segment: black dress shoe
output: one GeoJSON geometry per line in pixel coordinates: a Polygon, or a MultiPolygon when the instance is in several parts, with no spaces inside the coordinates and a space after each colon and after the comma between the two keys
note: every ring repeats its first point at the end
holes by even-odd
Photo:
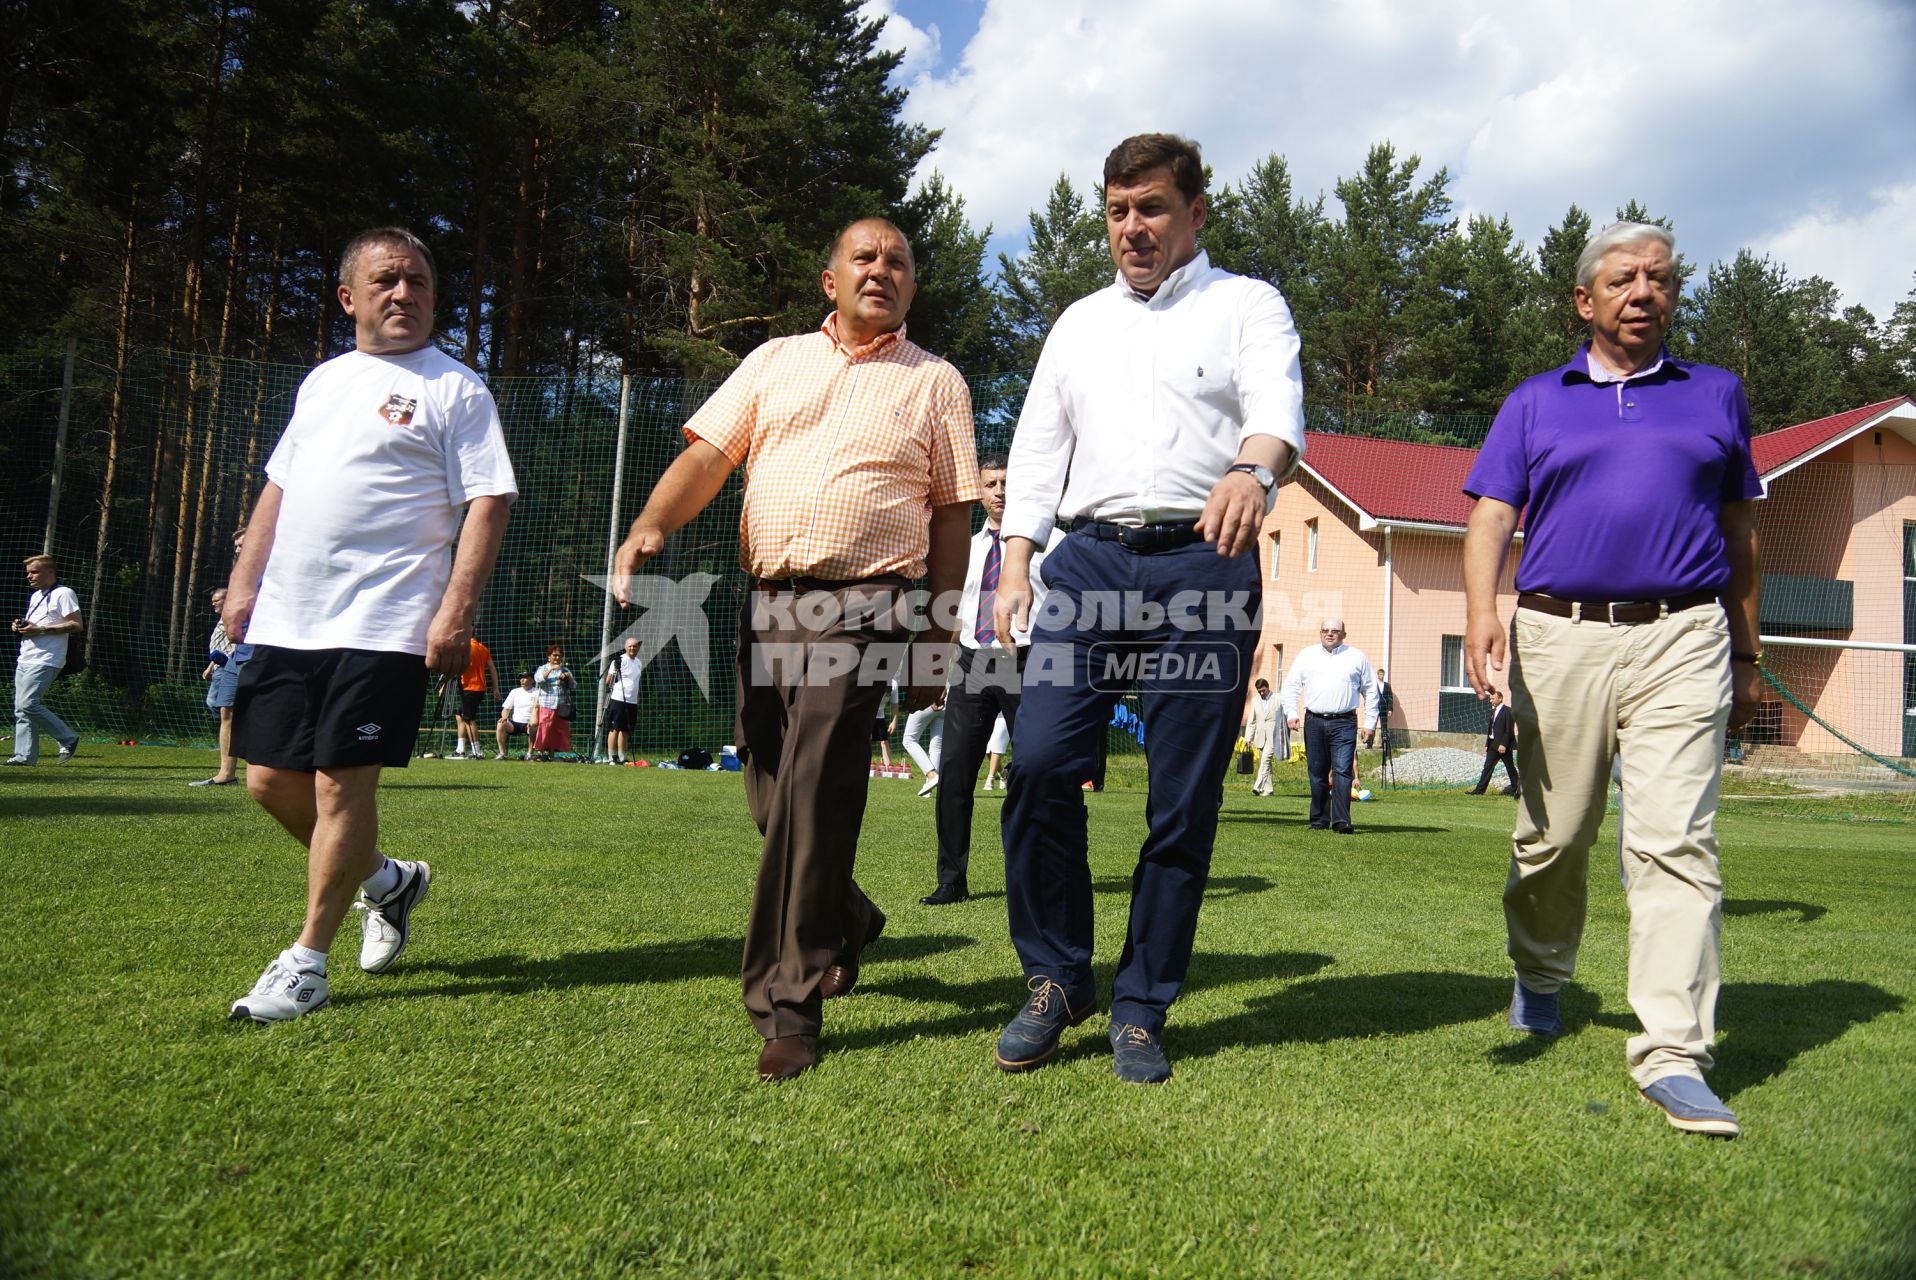
{"type": "Polygon", "coordinates": [[[792,1078],[816,1065],[818,1059],[816,1035],[792,1035],[765,1040],[757,1065],[757,1074],[762,1081],[780,1081],[792,1078]]]}
{"type": "Polygon", "coordinates": [[[1349,823],[1344,822],[1340,823],[1333,823],[1331,828],[1335,833],[1348,835],[1354,833],[1354,827],[1349,823]]]}
{"type": "Polygon", "coordinates": [[[965,901],[968,897],[968,889],[961,887],[941,887],[920,899],[922,905],[932,906],[947,905],[965,901]]]}

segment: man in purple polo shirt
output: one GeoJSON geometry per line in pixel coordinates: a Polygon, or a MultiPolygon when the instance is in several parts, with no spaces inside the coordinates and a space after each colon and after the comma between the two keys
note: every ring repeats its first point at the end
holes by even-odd
{"type": "Polygon", "coordinates": [[[1516,979],[1509,1019],[1513,1028],[1549,1038],[1562,1033],[1558,989],[1572,977],[1585,918],[1587,857],[1604,814],[1611,761],[1620,751],[1629,806],[1621,823],[1631,925],[1627,995],[1644,1031],[1627,1042],[1628,1065],[1642,1092],[1681,1130],[1735,1138],[1738,1122],[1704,1082],[1714,1032],[1722,893],[1714,828],[1726,728],[1748,722],[1759,698],[1758,571],[1753,502],[1762,492],[1751,460],[1749,411],[1740,381],[1725,370],[1673,360],[1661,346],[1677,301],[1674,239],[1660,226],[1620,222],[1592,237],[1577,263],[1576,306],[1591,328],[1591,341],[1565,367],[1525,380],[1505,401],[1464,487],[1477,500],[1465,541],[1468,676],[1481,698],[1505,665],[1507,639],[1496,611],[1496,587],[1519,512],[1528,509],[1508,658],[1523,788],[1504,903],[1516,979]]]}

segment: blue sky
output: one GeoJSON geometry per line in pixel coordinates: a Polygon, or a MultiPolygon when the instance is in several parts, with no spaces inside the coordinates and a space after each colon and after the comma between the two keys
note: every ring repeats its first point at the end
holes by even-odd
{"type": "Polygon", "coordinates": [[[1685,255],[1707,266],[1746,247],[1775,256],[1797,277],[1821,273],[1881,318],[1910,293],[1916,268],[1916,7],[1905,0],[1697,0],[1624,10],[1520,0],[1184,0],[865,0],[867,16],[889,15],[884,43],[906,51],[898,79],[910,92],[907,117],[945,132],[929,161],[965,197],[972,222],[994,225],[994,249],[1021,249],[1027,217],[1062,171],[1091,183],[1109,146],[1130,133],[1166,128],[1198,139],[1219,181],[1235,182],[1271,152],[1287,156],[1300,194],[1328,193],[1377,140],[1450,169],[1458,214],[1510,215],[1515,233],[1532,247],[1573,200],[1601,223],[1632,197],[1673,220],[1685,255]]]}

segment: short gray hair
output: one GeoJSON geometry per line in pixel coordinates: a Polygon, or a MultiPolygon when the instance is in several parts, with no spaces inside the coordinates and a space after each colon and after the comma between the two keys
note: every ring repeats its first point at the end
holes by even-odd
{"type": "Polygon", "coordinates": [[[354,283],[358,258],[365,249],[375,246],[401,246],[414,252],[422,258],[435,292],[437,287],[436,264],[428,247],[415,235],[407,229],[399,226],[385,226],[364,230],[352,237],[342,251],[339,281],[350,288],[354,283]]]}
{"type": "Polygon", "coordinates": [[[1587,289],[1592,284],[1601,261],[1612,250],[1650,240],[1662,242],[1674,260],[1677,251],[1674,234],[1662,226],[1650,223],[1620,221],[1609,225],[1591,237],[1583,249],[1576,263],[1576,284],[1587,289]]]}

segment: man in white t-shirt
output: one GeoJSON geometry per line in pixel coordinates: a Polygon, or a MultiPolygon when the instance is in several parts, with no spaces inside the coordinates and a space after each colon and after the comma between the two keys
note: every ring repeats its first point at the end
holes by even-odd
{"type": "Polygon", "coordinates": [[[11,621],[12,632],[21,637],[14,679],[15,734],[13,755],[3,763],[10,766],[30,766],[38,763],[40,729],[59,742],[58,761],[64,763],[76,753],[79,735],[44,704],[45,694],[66,663],[69,638],[83,628],[77,598],[71,589],[57,584],[57,567],[51,556],[39,555],[27,558],[23,565],[32,591],[24,616],[11,621]]]}
{"type": "Polygon", "coordinates": [[[496,407],[478,376],[430,345],[436,277],[429,251],[411,232],[388,226],[355,235],[342,253],[338,298],[355,325],[355,350],[318,366],[301,385],[290,423],[266,465],[267,477],[229,583],[224,618],[228,635],[255,648],[241,675],[234,708],[234,752],[249,762],[248,791],[309,851],[307,912],[301,933],[231,1009],[232,1019],[271,1022],[299,1017],[327,1003],[326,955],[357,890],[365,914],[359,967],[384,972],[407,945],[411,910],[425,897],[432,874],[427,862],[389,860],[376,848],[377,785],[382,767],[405,767],[415,742],[431,672],[458,674],[469,664],[472,626],[517,490],[496,407]]]}
{"type": "Polygon", "coordinates": [[[496,759],[505,759],[507,742],[510,737],[525,735],[530,743],[530,735],[539,705],[534,685],[534,677],[530,671],[520,672],[518,687],[508,692],[503,702],[501,713],[495,732],[497,751],[496,759]]]}
{"type": "Polygon", "coordinates": [[[610,689],[607,711],[607,764],[624,764],[629,744],[629,736],[636,723],[637,688],[643,664],[638,655],[638,639],[629,635],[624,642],[623,651],[608,664],[605,683],[610,689]]]}

